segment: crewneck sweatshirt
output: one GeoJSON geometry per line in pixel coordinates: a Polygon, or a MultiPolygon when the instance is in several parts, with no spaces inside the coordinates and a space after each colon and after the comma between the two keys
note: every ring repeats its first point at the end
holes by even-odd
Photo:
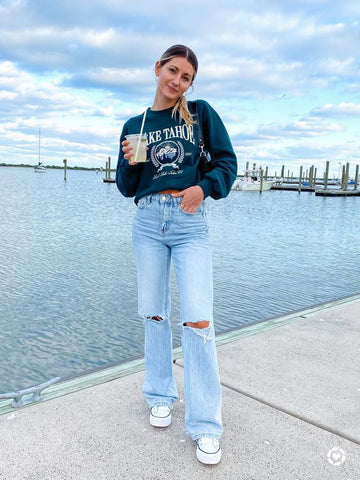
{"type": "MultiPolygon", "coordinates": [[[[172,117],[172,107],[164,110],[147,110],[143,133],[146,133],[148,148],[147,154],[149,161],[135,165],[129,165],[128,160],[124,158],[121,144],[127,134],[140,133],[143,114],[131,118],[124,124],[120,139],[120,147],[116,175],[116,184],[121,193],[126,197],[135,197],[135,204],[143,196],[169,189],[183,190],[191,186],[199,185],[204,193],[204,199],[208,196],[217,199],[227,196],[237,175],[237,160],[229,136],[223,123],[216,111],[205,100],[196,100],[196,107],[197,117],[201,126],[206,150],[210,153],[213,169],[202,177],[198,167],[200,150],[198,143],[197,127],[193,124],[188,127],[178,116],[172,117]]],[[[189,112],[195,113],[195,101],[188,102],[189,112]]]]}

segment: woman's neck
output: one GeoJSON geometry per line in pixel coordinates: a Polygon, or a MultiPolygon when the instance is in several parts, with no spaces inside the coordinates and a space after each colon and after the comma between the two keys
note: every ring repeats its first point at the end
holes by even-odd
{"type": "Polygon", "coordinates": [[[151,109],[152,110],[156,111],[157,110],[164,110],[172,107],[177,103],[175,102],[177,101],[169,100],[158,94],[158,92],[156,92],[154,100],[151,109]]]}

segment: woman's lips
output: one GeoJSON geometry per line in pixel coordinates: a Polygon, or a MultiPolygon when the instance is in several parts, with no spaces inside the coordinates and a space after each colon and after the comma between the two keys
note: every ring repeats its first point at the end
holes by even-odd
{"type": "Polygon", "coordinates": [[[168,87],[170,91],[170,92],[175,94],[178,93],[178,89],[173,87],[170,85],[168,85],[168,87]]]}

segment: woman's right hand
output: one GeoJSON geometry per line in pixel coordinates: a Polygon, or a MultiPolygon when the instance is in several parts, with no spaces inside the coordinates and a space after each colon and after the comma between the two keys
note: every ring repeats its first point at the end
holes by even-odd
{"type": "Polygon", "coordinates": [[[124,154],[124,158],[128,160],[129,161],[129,165],[136,165],[139,163],[137,162],[131,161],[131,159],[134,155],[134,153],[133,149],[130,145],[130,143],[128,140],[124,140],[122,143],[122,150],[124,154]]]}

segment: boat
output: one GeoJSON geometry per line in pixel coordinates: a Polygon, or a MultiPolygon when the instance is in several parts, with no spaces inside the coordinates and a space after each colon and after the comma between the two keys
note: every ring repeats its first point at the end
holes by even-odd
{"type": "Polygon", "coordinates": [[[272,180],[261,180],[262,169],[257,169],[255,164],[253,164],[253,168],[244,171],[244,176],[236,179],[232,187],[232,190],[243,191],[269,191],[276,182],[272,180]]]}
{"type": "Polygon", "coordinates": [[[40,144],[41,130],[39,127],[39,141],[38,158],[38,163],[34,168],[34,172],[37,173],[46,173],[46,168],[42,163],[40,160],[40,144]]]}
{"type": "Polygon", "coordinates": [[[42,165],[42,162],[39,162],[34,168],[35,173],[45,173],[46,171],[46,167],[42,165]]]}

